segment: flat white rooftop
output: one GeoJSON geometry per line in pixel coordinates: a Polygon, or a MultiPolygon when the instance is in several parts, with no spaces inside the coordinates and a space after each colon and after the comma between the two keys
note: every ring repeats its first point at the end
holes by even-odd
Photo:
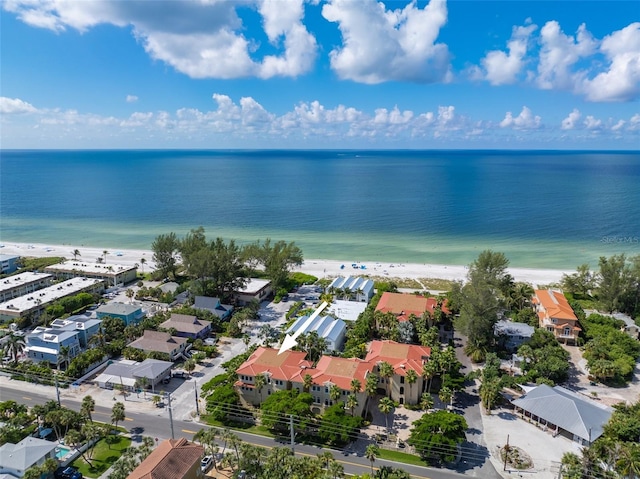
{"type": "Polygon", "coordinates": [[[250,278],[244,288],[238,289],[237,293],[248,294],[255,294],[270,283],[270,280],[261,279],[255,278],[250,278]]]}
{"type": "Polygon", "coordinates": [[[32,283],[40,281],[47,279],[51,279],[54,277],[51,274],[34,272],[26,272],[16,275],[7,277],[1,280],[0,281],[0,293],[11,290],[11,289],[32,283]]]}
{"type": "Polygon", "coordinates": [[[101,280],[82,277],[78,277],[56,284],[28,294],[11,299],[0,304],[0,313],[5,313],[14,316],[23,311],[27,311],[37,306],[42,306],[64,297],[78,293],[88,288],[101,282],[101,280]]]}
{"type": "Polygon", "coordinates": [[[45,268],[45,271],[56,272],[66,272],[70,273],[77,272],[102,275],[106,276],[113,275],[130,270],[135,270],[136,266],[129,266],[114,264],[95,263],[78,261],[76,260],[69,260],[64,262],[52,265],[45,268]]]}

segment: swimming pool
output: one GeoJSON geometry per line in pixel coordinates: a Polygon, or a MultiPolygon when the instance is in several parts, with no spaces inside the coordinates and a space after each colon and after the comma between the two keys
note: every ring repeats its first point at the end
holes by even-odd
{"type": "Polygon", "coordinates": [[[66,447],[62,446],[58,446],[57,448],[56,446],[56,458],[59,459],[63,459],[70,451],[70,449],[66,447]]]}

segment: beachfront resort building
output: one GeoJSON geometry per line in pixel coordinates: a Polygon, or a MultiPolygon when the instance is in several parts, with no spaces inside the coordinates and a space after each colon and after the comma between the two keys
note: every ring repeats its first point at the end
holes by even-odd
{"type": "Polygon", "coordinates": [[[145,330],[143,336],[128,344],[128,347],[139,349],[147,353],[152,353],[154,352],[168,355],[170,361],[174,361],[183,356],[188,344],[186,338],[175,336],[171,336],[169,333],[157,331],[145,330]]]}
{"type": "Polygon", "coordinates": [[[0,274],[10,274],[18,270],[18,266],[20,256],[14,255],[0,254],[0,274]]]}
{"type": "Polygon", "coordinates": [[[194,301],[193,308],[203,310],[209,311],[216,316],[222,320],[228,319],[230,317],[233,310],[233,306],[231,305],[222,304],[219,298],[214,297],[200,296],[195,296],[194,301]]]}
{"type": "Polygon", "coordinates": [[[424,387],[423,368],[430,355],[430,349],[425,347],[398,343],[391,341],[372,341],[366,359],[322,356],[315,366],[308,361],[304,352],[288,350],[279,355],[279,349],[260,347],[237,369],[238,380],[235,384],[236,389],[244,401],[250,404],[258,405],[273,392],[294,389],[300,392],[307,391],[313,396],[314,411],[318,412],[334,404],[335,400],[332,395],[336,387],[339,392],[337,402],[345,402],[350,394],[355,393],[358,404],[354,409],[354,413],[361,414],[365,407],[367,399],[364,389],[368,374],[377,373],[381,362],[388,362],[394,368],[391,378],[381,378],[378,386],[391,394],[392,399],[402,404],[417,404],[424,387]],[[411,384],[406,381],[406,375],[409,370],[415,370],[417,377],[416,382],[411,384]],[[256,388],[256,379],[257,375],[263,375],[265,379],[262,388],[256,388]],[[361,386],[359,391],[352,392],[352,379],[357,379],[361,386]]]}
{"type": "Polygon", "coordinates": [[[15,275],[6,277],[0,280],[0,303],[23,295],[31,293],[51,285],[53,278],[51,274],[32,272],[25,272],[15,275]]]}
{"type": "Polygon", "coordinates": [[[286,331],[287,334],[307,334],[314,332],[326,341],[326,347],[324,351],[328,353],[334,351],[342,351],[345,339],[346,331],[346,323],[340,319],[335,319],[331,316],[317,316],[309,322],[309,316],[305,315],[298,318],[286,331]]]}
{"type": "Polygon", "coordinates": [[[104,371],[95,378],[93,382],[103,389],[113,389],[118,386],[130,391],[134,391],[146,387],[150,388],[155,394],[155,387],[165,379],[171,377],[172,362],[148,358],[141,362],[123,359],[118,361],[111,362],[104,371]]]}
{"type": "Polygon", "coordinates": [[[47,328],[39,326],[25,336],[25,355],[34,362],[46,362],[57,367],[61,364],[67,363],[81,352],[81,348],[78,331],[72,330],[68,330],[52,328],[47,328]]]}
{"type": "Polygon", "coordinates": [[[12,321],[19,317],[30,315],[37,318],[47,306],[60,299],[83,292],[94,293],[101,293],[104,289],[104,284],[101,280],[82,277],[78,277],[49,286],[38,290],[0,303],[0,321],[12,321]]]}
{"type": "Polygon", "coordinates": [[[133,304],[118,302],[111,302],[101,306],[96,310],[96,314],[99,319],[103,319],[106,317],[113,317],[121,319],[124,322],[125,326],[138,324],[145,316],[141,306],[133,304]]]}
{"type": "Polygon", "coordinates": [[[334,279],[328,287],[327,291],[332,294],[338,299],[368,303],[370,299],[374,296],[374,284],[373,280],[367,278],[347,276],[349,277],[338,277],[334,279]]]}
{"type": "Polygon", "coordinates": [[[544,290],[535,290],[532,301],[539,320],[539,327],[543,328],[553,333],[557,340],[566,343],[576,344],[581,329],[578,325],[578,319],[575,314],[564,295],[561,291],[550,289],[544,290]]]}
{"type": "MultiPolygon", "coordinates": [[[[411,316],[421,318],[425,312],[433,314],[439,303],[437,298],[420,296],[421,295],[386,292],[384,292],[381,297],[375,310],[384,313],[391,313],[395,315],[399,322],[409,321],[411,316]]],[[[441,306],[442,313],[450,314],[445,302],[441,306]]]]}
{"type": "Polygon", "coordinates": [[[169,319],[158,325],[162,328],[168,330],[174,330],[174,334],[177,336],[193,339],[203,339],[209,336],[211,332],[212,322],[198,319],[196,316],[190,315],[172,313],[169,319]]]}
{"type": "Polygon", "coordinates": [[[149,454],[127,477],[127,479],[199,479],[205,477],[204,473],[201,469],[201,460],[204,455],[204,447],[200,445],[190,442],[184,438],[177,439],[168,439],[164,441],[149,454]]]}
{"type": "Polygon", "coordinates": [[[519,398],[511,401],[517,413],[540,426],[555,436],[559,434],[568,438],[584,446],[589,446],[603,434],[603,427],[609,420],[613,412],[612,408],[562,387],[558,386],[552,387],[545,384],[533,387],[520,386],[526,393],[519,398]]]}
{"type": "Polygon", "coordinates": [[[103,280],[109,286],[121,286],[136,281],[137,277],[137,267],[114,264],[91,263],[74,260],[69,260],[45,268],[45,272],[53,274],[59,279],[65,279],[83,276],[103,280]]]}
{"type": "Polygon", "coordinates": [[[373,371],[377,374],[379,379],[378,383],[380,388],[385,389],[392,399],[400,404],[417,404],[424,389],[425,381],[423,374],[424,364],[429,360],[431,351],[429,347],[399,343],[388,340],[371,342],[369,349],[364,361],[372,365],[373,371]],[[380,375],[380,366],[384,361],[392,366],[393,373],[389,378],[385,378],[380,375]],[[406,379],[408,370],[412,370],[417,374],[416,383],[409,383],[406,379]]]}
{"type": "Polygon", "coordinates": [[[244,306],[254,301],[258,301],[259,303],[265,300],[271,295],[273,294],[273,289],[269,280],[254,278],[249,278],[249,279],[245,286],[238,290],[234,291],[233,296],[234,300],[238,306],[244,306]]]}
{"type": "Polygon", "coordinates": [[[6,474],[10,477],[19,478],[23,477],[26,470],[34,466],[42,465],[46,459],[52,459],[57,461],[56,453],[57,443],[29,436],[15,444],[11,443],[6,443],[0,446],[0,475],[6,474]]]}

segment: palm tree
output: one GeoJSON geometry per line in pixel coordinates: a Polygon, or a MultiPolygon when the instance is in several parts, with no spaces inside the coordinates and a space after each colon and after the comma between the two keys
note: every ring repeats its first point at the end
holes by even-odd
{"type": "Polygon", "coordinates": [[[355,395],[361,391],[362,387],[361,381],[355,378],[351,380],[350,387],[351,392],[355,395]]]}
{"type": "Polygon", "coordinates": [[[215,441],[218,435],[218,431],[213,428],[200,429],[195,435],[194,439],[202,444],[205,448],[206,452],[210,452],[213,457],[214,468],[217,470],[217,463],[215,459],[215,452],[219,449],[215,441]]]}
{"type": "Polygon", "coordinates": [[[330,462],[334,460],[334,458],[333,454],[329,451],[324,451],[323,453],[317,454],[318,458],[323,464],[328,471],[329,467],[330,462]]]}
{"type": "Polygon", "coordinates": [[[385,414],[385,420],[387,428],[387,434],[390,434],[389,428],[388,417],[389,413],[394,409],[395,405],[393,401],[390,398],[386,397],[380,399],[378,407],[381,413],[385,414]]]}
{"type": "Polygon", "coordinates": [[[66,364],[69,358],[70,348],[69,346],[61,346],[59,349],[58,357],[59,355],[57,366],[58,372],[60,369],[60,364],[62,363],[66,364]]]}
{"type": "Polygon", "coordinates": [[[146,388],[149,382],[148,378],[147,378],[143,376],[137,379],[137,384],[140,389],[142,389],[143,393],[143,397],[146,398],[146,388]]]}
{"type": "Polygon", "coordinates": [[[369,408],[369,404],[373,401],[371,401],[377,392],[378,378],[374,373],[367,375],[366,379],[365,390],[367,394],[368,400],[367,408],[369,408]]]}
{"type": "Polygon", "coordinates": [[[433,409],[434,403],[433,397],[432,397],[430,393],[426,392],[424,392],[421,396],[420,404],[422,409],[425,410],[433,409]]]}
{"type": "Polygon", "coordinates": [[[77,256],[81,256],[80,250],[76,249],[71,253],[73,256],[75,261],[76,259],[77,261],[77,256]]]}
{"type": "Polygon", "coordinates": [[[161,401],[161,397],[159,395],[155,395],[152,397],[152,401],[155,406],[157,406],[161,401]]]}
{"type": "Polygon", "coordinates": [[[104,250],[103,253],[103,258],[105,265],[106,263],[106,258],[109,253],[107,250],[104,250]]]}
{"type": "Polygon", "coordinates": [[[195,370],[196,364],[196,362],[192,359],[186,360],[183,366],[185,370],[189,373],[189,376],[191,376],[191,373],[195,370]]]}
{"type": "Polygon", "coordinates": [[[309,392],[313,384],[313,377],[308,373],[304,375],[303,380],[303,391],[305,392],[309,392]]]}
{"type": "Polygon", "coordinates": [[[145,258],[141,258],[140,261],[140,265],[142,274],[144,275],[144,266],[147,262],[147,260],[145,258]]]}
{"type": "Polygon", "coordinates": [[[445,404],[450,404],[453,398],[453,394],[452,390],[448,387],[444,386],[440,389],[438,397],[445,404]]]}
{"type": "Polygon", "coordinates": [[[437,364],[431,361],[427,361],[423,366],[423,370],[422,375],[425,380],[427,380],[428,384],[427,392],[430,393],[431,386],[432,382],[432,378],[435,377],[437,364]]]}
{"type": "Polygon", "coordinates": [[[47,458],[40,467],[42,473],[46,475],[45,477],[49,477],[58,469],[59,465],[58,461],[52,458],[47,458]]]}
{"type": "Polygon", "coordinates": [[[114,426],[116,430],[118,423],[125,420],[125,405],[121,402],[116,402],[112,408],[111,418],[111,422],[114,426]]]}
{"type": "Polygon", "coordinates": [[[373,476],[373,465],[376,459],[379,454],[379,449],[377,445],[375,444],[369,444],[366,448],[365,453],[365,457],[370,461],[371,465],[371,476],[373,476]]]}
{"type": "Polygon", "coordinates": [[[264,374],[257,374],[254,381],[254,386],[260,395],[260,403],[262,403],[262,391],[267,382],[267,380],[264,374]]]}
{"type": "Polygon", "coordinates": [[[83,397],[80,411],[82,415],[88,419],[93,423],[92,417],[92,413],[95,409],[95,400],[89,395],[83,397]]]}
{"type": "Polygon", "coordinates": [[[631,479],[636,478],[640,476],[640,445],[637,443],[626,443],[620,452],[620,456],[616,462],[616,469],[623,477],[631,479]]]}
{"type": "Polygon", "coordinates": [[[135,296],[135,292],[130,288],[128,288],[125,293],[128,298],[131,304],[131,302],[132,298],[135,296]]]}
{"type": "Polygon", "coordinates": [[[335,384],[330,387],[330,389],[329,394],[330,398],[333,403],[337,402],[340,397],[342,393],[341,389],[336,385],[335,384]]]}
{"type": "Polygon", "coordinates": [[[389,363],[383,360],[378,366],[380,377],[385,379],[387,396],[391,395],[390,394],[390,378],[394,375],[394,371],[393,366],[389,363]]]}
{"type": "Polygon", "coordinates": [[[409,369],[406,374],[406,381],[409,386],[410,392],[410,396],[412,399],[412,390],[413,384],[417,382],[418,376],[415,370],[411,369],[409,369]]]}
{"type": "Polygon", "coordinates": [[[346,405],[351,411],[351,415],[354,416],[354,409],[358,406],[358,402],[357,398],[354,394],[350,394],[347,398],[346,405]]]}
{"type": "Polygon", "coordinates": [[[14,366],[18,364],[18,358],[23,351],[26,345],[22,337],[18,336],[11,332],[5,344],[4,349],[5,353],[13,358],[13,362],[14,366]]]}

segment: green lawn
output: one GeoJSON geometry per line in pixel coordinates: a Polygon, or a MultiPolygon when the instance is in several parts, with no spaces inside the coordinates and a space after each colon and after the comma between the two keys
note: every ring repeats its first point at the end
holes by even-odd
{"type": "Polygon", "coordinates": [[[426,466],[425,462],[421,460],[419,456],[402,452],[384,449],[379,449],[379,457],[383,459],[400,462],[407,464],[415,465],[420,466],[426,466]]]}
{"type": "Polygon", "coordinates": [[[94,447],[93,455],[91,461],[93,468],[80,456],[74,461],[72,465],[77,468],[85,477],[96,478],[102,474],[112,465],[117,461],[122,454],[131,444],[131,439],[127,437],[119,435],[101,439],[94,447]]]}

